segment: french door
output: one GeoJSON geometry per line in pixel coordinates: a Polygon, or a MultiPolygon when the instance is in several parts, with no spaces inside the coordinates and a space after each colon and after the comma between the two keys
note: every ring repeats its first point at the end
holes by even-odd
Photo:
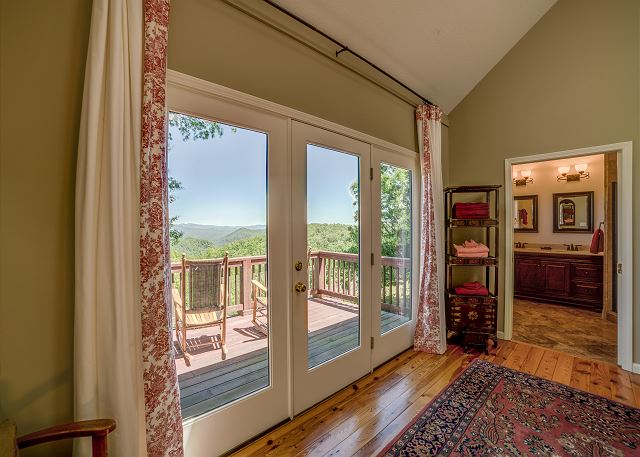
{"type": "Polygon", "coordinates": [[[172,328],[184,426],[185,451],[190,456],[219,455],[321,401],[411,345],[415,319],[417,288],[417,155],[405,155],[273,113],[180,86],[171,86],[168,92],[169,120],[168,168],[169,172],[173,295],[172,328]],[[227,304],[224,326],[201,325],[213,306],[216,319],[220,304],[227,304]]]}
{"type": "Polygon", "coordinates": [[[416,157],[405,157],[354,139],[310,125],[294,122],[292,126],[292,178],[293,294],[293,411],[297,414],[362,376],[411,345],[416,314],[413,299],[416,295],[414,276],[417,245],[413,240],[417,231],[416,178],[416,157]]]}
{"type": "Polygon", "coordinates": [[[371,370],[371,278],[370,145],[366,143],[310,125],[294,122],[292,126],[292,223],[294,271],[293,322],[293,409],[296,414],[308,408],[371,370]]]}
{"type": "Polygon", "coordinates": [[[168,167],[170,179],[170,200],[172,268],[174,291],[174,343],[184,425],[185,454],[191,456],[220,455],[278,423],[290,417],[289,333],[290,287],[290,179],[287,143],[288,118],[256,110],[218,98],[205,96],[179,87],[172,87],[167,96],[170,109],[168,167]],[[227,287],[224,326],[208,327],[191,326],[180,336],[180,307],[175,307],[176,301],[184,303],[193,316],[204,320],[211,305],[218,303],[223,289],[227,287]],[[223,255],[227,260],[226,278],[221,266],[223,255]]]}

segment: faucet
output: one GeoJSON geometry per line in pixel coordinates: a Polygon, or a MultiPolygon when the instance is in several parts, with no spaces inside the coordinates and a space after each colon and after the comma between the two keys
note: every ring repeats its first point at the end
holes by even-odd
{"type": "Polygon", "coordinates": [[[527,244],[526,242],[516,242],[515,244],[515,248],[525,248],[527,244]]]}
{"type": "Polygon", "coordinates": [[[567,247],[567,251],[579,251],[579,247],[583,246],[581,245],[575,245],[572,243],[570,244],[565,244],[563,245],[567,247]]]}

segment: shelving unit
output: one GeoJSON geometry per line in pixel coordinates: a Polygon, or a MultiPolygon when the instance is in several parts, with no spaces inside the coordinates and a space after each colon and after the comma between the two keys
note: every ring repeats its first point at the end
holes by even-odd
{"type": "Polygon", "coordinates": [[[461,344],[466,351],[469,346],[480,346],[487,352],[491,341],[493,348],[497,347],[497,319],[498,297],[499,213],[499,190],[502,185],[487,185],[485,186],[464,186],[448,187],[444,190],[445,204],[445,233],[446,263],[445,282],[447,286],[446,299],[447,338],[449,342],[461,344]],[[489,296],[475,295],[456,295],[454,284],[454,267],[482,268],[485,286],[489,291],[489,296]],[[484,241],[490,250],[488,258],[468,258],[455,256],[454,243],[462,243],[465,239],[456,239],[455,234],[459,229],[474,229],[483,230],[484,241]],[[474,194],[478,197],[473,201],[489,203],[491,218],[473,219],[453,218],[453,208],[455,196],[461,194],[474,194]]]}

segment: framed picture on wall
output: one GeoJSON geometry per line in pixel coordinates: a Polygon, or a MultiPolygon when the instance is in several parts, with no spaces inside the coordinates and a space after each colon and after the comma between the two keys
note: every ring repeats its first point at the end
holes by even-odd
{"type": "Polygon", "coordinates": [[[593,222],[593,202],[594,191],[587,192],[559,193],[553,193],[553,224],[553,232],[558,233],[590,233],[594,231],[593,222]]]}
{"type": "Polygon", "coordinates": [[[514,232],[525,232],[538,233],[538,195],[524,195],[522,196],[514,196],[513,198],[514,212],[513,210],[514,217],[513,226],[514,232]]]}

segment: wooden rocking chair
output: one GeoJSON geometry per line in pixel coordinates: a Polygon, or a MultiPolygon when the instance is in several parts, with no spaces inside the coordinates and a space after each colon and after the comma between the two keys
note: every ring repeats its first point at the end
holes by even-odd
{"type": "MultiPolygon", "coordinates": [[[[184,355],[186,362],[190,364],[187,345],[187,330],[218,326],[220,327],[220,332],[222,359],[226,359],[227,352],[226,343],[226,329],[227,307],[229,299],[228,282],[228,256],[225,252],[224,258],[220,259],[194,260],[187,260],[186,255],[182,255],[182,266],[180,286],[180,292],[173,288],[173,301],[175,312],[175,322],[176,338],[184,355]],[[187,303],[187,294],[189,298],[187,303]]],[[[215,346],[215,340],[211,336],[211,343],[215,346]]]]}
{"type": "Polygon", "coordinates": [[[266,335],[268,334],[268,308],[267,289],[263,284],[256,280],[252,280],[252,291],[253,313],[253,323],[257,330],[266,335]]]}

